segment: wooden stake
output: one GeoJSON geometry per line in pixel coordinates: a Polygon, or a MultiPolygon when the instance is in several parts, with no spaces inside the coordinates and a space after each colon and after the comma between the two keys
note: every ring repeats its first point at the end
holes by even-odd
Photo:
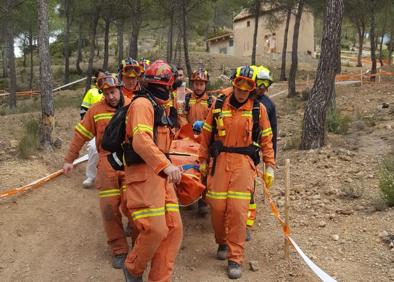
{"type": "Polygon", "coordinates": [[[378,72],[378,83],[381,83],[381,69],[379,69],[378,72]]]}
{"type": "Polygon", "coordinates": [[[361,67],[360,73],[361,79],[360,80],[361,82],[361,86],[363,86],[363,71],[361,67]]]}
{"type": "MultiPolygon", "coordinates": [[[[289,224],[289,204],[290,184],[290,161],[291,160],[287,159],[285,161],[285,222],[288,227],[289,224]]],[[[285,258],[288,259],[289,257],[289,243],[286,237],[285,240],[285,247],[284,245],[285,258]]]]}

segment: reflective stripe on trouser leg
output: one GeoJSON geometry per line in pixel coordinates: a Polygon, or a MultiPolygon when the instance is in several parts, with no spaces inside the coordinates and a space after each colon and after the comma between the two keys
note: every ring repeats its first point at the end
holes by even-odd
{"type": "Polygon", "coordinates": [[[176,257],[180,248],[183,235],[183,232],[181,218],[179,212],[167,210],[165,215],[168,228],[169,229],[168,234],[162,241],[153,258],[151,262],[151,269],[148,280],[151,281],[171,281],[171,276],[173,272],[176,257]]]}
{"type": "Polygon", "coordinates": [[[149,262],[151,262],[151,266],[148,281],[170,281],[176,256],[180,246],[182,238],[182,225],[179,213],[179,209],[173,185],[166,182],[166,180],[152,173],[145,181],[127,184],[127,202],[128,208],[133,218],[134,224],[138,230],[139,234],[132,250],[130,251],[125,263],[127,270],[134,275],[139,276],[144,272],[149,262]],[[144,203],[145,208],[137,208],[144,203]]]}
{"type": "Polygon", "coordinates": [[[216,174],[212,177],[209,173],[207,181],[207,187],[206,200],[210,207],[212,227],[213,227],[215,236],[215,240],[217,244],[226,244],[227,239],[226,232],[226,217],[227,193],[229,182],[229,173],[223,172],[225,173],[216,174]]]}

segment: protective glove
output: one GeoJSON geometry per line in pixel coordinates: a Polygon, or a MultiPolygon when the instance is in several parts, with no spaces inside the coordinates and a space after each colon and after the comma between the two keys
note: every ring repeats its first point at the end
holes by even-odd
{"type": "Polygon", "coordinates": [[[270,189],[274,181],[274,171],[272,167],[268,166],[265,170],[263,175],[263,179],[267,188],[270,189]]]}
{"type": "Polygon", "coordinates": [[[194,132],[200,133],[202,129],[204,122],[202,121],[198,121],[200,120],[194,122],[192,127],[194,132]]]}
{"type": "Polygon", "coordinates": [[[202,176],[207,176],[208,172],[207,164],[208,163],[204,162],[200,164],[199,169],[200,172],[202,176]]]}

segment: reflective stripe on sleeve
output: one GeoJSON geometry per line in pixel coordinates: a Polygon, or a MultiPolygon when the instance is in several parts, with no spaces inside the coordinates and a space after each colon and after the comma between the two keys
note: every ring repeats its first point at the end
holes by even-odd
{"type": "Polygon", "coordinates": [[[150,126],[143,124],[137,124],[133,129],[133,135],[135,135],[139,133],[146,132],[151,133],[149,134],[153,134],[153,128],[150,126]]]}
{"type": "Polygon", "coordinates": [[[85,137],[89,139],[89,140],[93,138],[94,137],[93,133],[92,133],[88,130],[80,123],[75,126],[75,130],[85,137]]]}
{"type": "Polygon", "coordinates": [[[205,122],[204,121],[203,129],[204,129],[209,132],[212,132],[212,126],[205,122]]]}
{"type": "Polygon", "coordinates": [[[261,131],[261,133],[260,133],[262,137],[265,137],[270,135],[271,133],[272,135],[272,128],[270,127],[268,128],[267,128],[261,131]]]}

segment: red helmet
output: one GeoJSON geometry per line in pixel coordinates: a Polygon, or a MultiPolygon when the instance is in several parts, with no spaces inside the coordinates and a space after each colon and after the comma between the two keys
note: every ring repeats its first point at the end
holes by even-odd
{"type": "Polygon", "coordinates": [[[145,70],[144,77],[145,82],[148,83],[162,85],[171,87],[174,81],[174,77],[172,69],[169,64],[168,64],[162,60],[157,60],[154,62],[145,70]]]}

